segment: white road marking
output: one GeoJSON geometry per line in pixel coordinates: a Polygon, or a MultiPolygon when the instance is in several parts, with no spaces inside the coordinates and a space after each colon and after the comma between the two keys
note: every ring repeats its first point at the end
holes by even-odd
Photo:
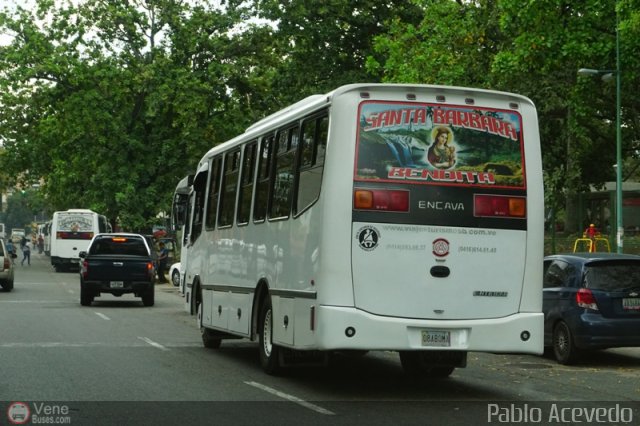
{"type": "Polygon", "coordinates": [[[76,302],[71,302],[67,300],[0,300],[0,304],[7,303],[28,303],[41,304],[62,303],[74,303],[76,302]]]}
{"type": "Polygon", "coordinates": [[[259,383],[255,382],[244,382],[247,384],[255,387],[265,391],[279,397],[290,401],[298,404],[304,407],[317,412],[321,414],[330,415],[334,415],[335,413],[316,405],[289,394],[287,394],[259,383]]]}
{"type": "Polygon", "coordinates": [[[152,346],[162,350],[164,351],[168,351],[169,349],[166,347],[156,342],[155,342],[148,338],[138,336],[138,340],[139,339],[147,343],[152,346]]]}
{"type": "Polygon", "coordinates": [[[103,319],[108,321],[109,319],[110,321],[110,318],[104,314],[97,312],[95,312],[96,315],[103,319]]]}
{"type": "MultiPolygon", "coordinates": [[[[4,343],[0,343],[0,348],[81,348],[104,347],[115,347],[122,348],[143,347],[148,348],[148,342],[142,343],[119,343],[97,342],[78,342],[74,343],[70,342],[8,342],[4,343]]],[[[185,348],[201,348],[203,343],[186,343],[173,343],[164,345],[165,349],[168,347],[185,348]]]]}

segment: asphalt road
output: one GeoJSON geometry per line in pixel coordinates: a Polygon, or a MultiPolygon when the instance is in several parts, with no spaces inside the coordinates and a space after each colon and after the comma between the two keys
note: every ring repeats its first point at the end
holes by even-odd
{"type": "Polygon", "coordinates": [[[171,284],[157,285],[155,307],[144,307],[139,299],[127,294],[119,298],[104,294],[90,307],[80,307],[78,272],[55,273],[44,255],[32,253],[32,266],[22,266],[17,258],[15,289],[8,293],[0,292],[0,425],[22,423],[23,410],[28,410],[28,423],[87,424],[234,424],[394,424],[464,425],[487,424],[640,424],[640,349],[618,349],[593,353],[576,366],[560,366],[547,357],[469,353],[468,368],[456,370],[449,379],[426,382],[415,381],[404,375],[396,352],[370,353],[364,356],[336,356],[329,367],[295,368],[280,376],[268,376],[259,368],[256,343],[241,340],[225,341],[219,350],[204,349],[194,319],[182,311],[182,298],[171,284]]]}

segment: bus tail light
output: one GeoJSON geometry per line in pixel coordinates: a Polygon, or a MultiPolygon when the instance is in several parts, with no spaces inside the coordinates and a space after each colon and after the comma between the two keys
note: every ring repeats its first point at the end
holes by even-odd
{"type": "Polygon", "coordinates": [[[354,192],[354,208],[358,210],[373,210],[384,211],[407,212],[409,211],[409,191],[403,190],[388,190],[366,189],[356,189],[354,192]]]}
{"type": "Polygon", "coordinates": [[[93,238],[94,234],[93,232],[79,232],[63,231],[59,231],[57,232],[56,233],[56,239],[68,239],[85,240],[89,240],[93,238]]]}
{"type": "Polygon", "coordinates": [[[477,217],[497,217],[520,218],[526,218],[526,197],[494,195],[474,195],[474,215],[477,217]]]}

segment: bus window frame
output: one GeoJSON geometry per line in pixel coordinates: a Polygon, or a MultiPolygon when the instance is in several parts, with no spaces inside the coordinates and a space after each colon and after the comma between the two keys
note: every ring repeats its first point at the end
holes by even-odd
{"type": "Polygon", "coordinates": [[[300,125],[300,134],[299,149],[295,179],[295,191],[292,204],[292,218],[297,218],[317,203],[320,198],[323,186],[322,183],[326,161],[326,154],[329,130],[330,128],[330,118],[328,109],[325,109],[321,111],[303,118],[300,125]],[[320,186],[317,195],[312,202],[298,210],[298,200],[300,180],[300,176],[302,172],[314,169],[322,167],[322,173],[320,177],[320,186]],[[302,161],[302,153],[304,145],[304,124],[313,120],[315,124],[312,152],[312,161],[310,166],[303,166],[302,161]],[[319,140],[322,127],[320,124],[326,119],[326,131],[327,137],[324,142],[325,148],[325,152],[322,159],[322,164],[320,167],[317,163],[319,140]]]}
{"type": "Polygon", "coordinates": [[[225,229],[233,227],[237,213],[237,205],[238,191],[240,180],[242,153],[241,147],[239,146],[224,152],[223,159],[220,183],[220,190],[218,195],[217,228],[220,229],[225,229]],[[226,200],[225,196],[226,192],[226,183],[229,176],[234,174],[236,175],[236,181],[232,199],[228,200],[232,202],[232,210],[230,214],[231,223],[221,223],[221,219],[223,218],[223,209],[228,208],[225,204],[226,200]],[[231,169],[227,168],[230,162],[235,163],[231,165],[231,169]]]}
{"type": "Polygon", "coordinates": [[[296,170],[297,166],[296,162],[300,145],[300,120],[296,120],[279,129],[276,133],[276,140],[277,149],[273,150],[272,161],[272,176],[270,184],[269,208],[267,213],[267,217],[270,222],[281,221],[287,220],[292,217],[293,203],[293,192],[297,178],[296,170]],[[286,215],[272,216],[273,203],[274,199],[278,159],[291,155],[293,154],[291,158],[291,170],[292,181],[290,185],[287,201],[284,205],[287,211],[286,215]],[[294,136],[298,139],[295,147],[291,147],[294,136]],[[285,147],[281,151],[280,143],[284,140],[285,147]],[[281,137],[284,133],[284,138],[281,137]]]}
{"type": "Polygon", "coordinates": [[[252,205],[251,218],[255,224],[258,224],[266,222],[270,206],[271,179],[273,174],[272,170],[273,146],[275,143],[275,132],[270,132],[261,137],[259,142],[257,167],[255,182],[254,193],[252,201],[252,205]],[[256,219],[256,198],[258,194],[258,187],[261,183],[266,185],[266,206],[264,210],[264,215],[262,218],[256,219]],[[269,151],[266,160],[266,177],[262,177],[261,174],[262,169],[264,148],[269,143],[269,151]]]}
{"type": "Polygon", "coordinates": [[[235,218],[237,226],[246,226],[251,222],[255,200],[256,178],[257,180],[259,148],[258,139],[253,139],[242,145],[241,167],[239,181],[239,185],[237,197],[237,204],[235,218]],[[251,190],[249,196],[249,201],[248,210],[246,213],[246,220],[241,220],[240,216],[243,197],[243,190],[250,186],[251,190]],[[253,150],[251,162],[246,168],[245,163],[247,159],[247,153],[253,150]],[[249,172],[249,179],[246,179],[246,175],[247,169],[249,172]]]}
{"type": "MultiPolygon", "coordinates": [[[[208,174],[205,187],[205,198],[206,204],[204,207],[204,229],[207,231],[211,231],[215,229],[217,222],[219,213],[218,211],[221,185],[220,184],[222,173],[222,155],[218,154],[210,159],[209,164],[208,174]],[[212,206],[211,199],[211,192],[212,188],[216,190],[213,195],[215,196],[215,206],[212,206]],[[211,208],[215,214],[212,221],[210,218],[211,208]],[[216,182],[212,182],[215,178],[216,182]]],[[[193,212],[195,215],[195,204],[194,206],[193,212]]],[[[195,189],[195,178],[193,188],[195,189]]]]}

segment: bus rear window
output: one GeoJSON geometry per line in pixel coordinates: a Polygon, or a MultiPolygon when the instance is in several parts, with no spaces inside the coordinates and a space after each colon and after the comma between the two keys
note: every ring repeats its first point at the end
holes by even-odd
{"type": "Polygon", "coordinates": [[[359,105],[359,126],[355,175],[355,181],[379,181],[472,186],[487,186],[525,189],[525,178],[521,128],[523,120],[517,112],[452,105],[365,101],[359,105]]]}

